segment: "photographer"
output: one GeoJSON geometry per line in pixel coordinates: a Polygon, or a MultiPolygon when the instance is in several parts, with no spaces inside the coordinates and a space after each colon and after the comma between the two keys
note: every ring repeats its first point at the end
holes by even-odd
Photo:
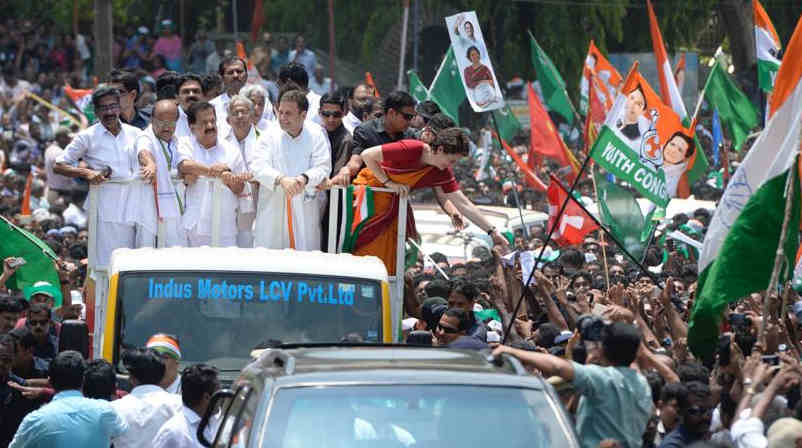
{"type": "MultiPolygon", "coordinates": [[[[576,427],[583,448],[597,447],[602,440],[611,439],[619,441],[621,446],[633,448],[641,446],[642,437],[651,414],[652,404],[650,388],[645,378],[629,366],[636,360],[641,342],[641,332],[631,324],[617,322],[601,326],[601,336],[600,365],[582,365],[553,355],[531,352],[500,345],[492,354],[497,356],[507,353],[534,367],[542,373],[544,377],[557,376],[573,383],[576,390],[581,396],[577,412],[576,427]]],[[[583,326],[580,318],[579,327],[583,326]]]]}

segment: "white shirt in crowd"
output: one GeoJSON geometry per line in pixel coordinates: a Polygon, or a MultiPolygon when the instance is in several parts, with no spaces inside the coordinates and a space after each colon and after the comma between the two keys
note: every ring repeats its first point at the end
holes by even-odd
{"type": "MultiPolygon", "coordinates": [[[[201,178],[186,188],[186,197],[185,212],[182,219],[185,230],[201,236],[211,236],[213,208],[212,199],[214,183],[201,178]]],[[[219,138],[215,147],[209,149],[202,147],[194,136],[179,139],[179,150],[182,158],[193,160],[208,166],[218,163],[222,163],[228,166],[234,174],[243,173],[245,169],[244,162],[238,149],[225,140],[219,138]]],[[[227,187],[222,187],[221,222],[220,226],[221,238],[233,240],[236,236],[237,230],[236,226],[237,196],[227,187]]]]}
{"type": "Polygon", "coordinates": [[[53,144],[47,148],[44,155],[45,169],[47,180],[47,185],[49,189],[64,190],[72,190],[74,187],[74,179],[54,173],[53,168],[59,155],[61,155],[65,150],[56,144],[53,144]]]}
{"type": "MultiPolygon", "coordinates": [[[[153,448],[202,448],[197,436],[198,429],[201,418],[196,412],[187,406],[183,406],[180,412],[173,416],[161,427],[150,445],[153,448]]],[[[211,442],[214,435],[213,425],[209,425],[204,432],[205,438],[211,442]]]]}
{"type": "Polygon", "coordinates": [[[331,86],[332,85],[331,78],[325,76],[319,83],[315,76],[311,76],[308,83],[309,90],[321,96],[325,94],[330,92],[331,86]]]}
{"type": "Polygon", "coordinates": [[[183,405],[179,396],[169,393],[157,385],[140,385],[132,389],[131,393],[120,399],[111,402],[111,406],[129,424],[129,430],[112,440],[115,448],[121,448],[149,446],[164,423],[176,415],[180,415],[183,405]]]}
{"type": "Polygon", "coordinates": [[[183,110],[179,104],[178,108],[179,114],[179,118],[176,124],[176,127],[174,135],[178,138],[184,137],[188,137],[192,135],[190,127],[189,128],[188,118],[186,114],[183,110]]]}
{"type": "Polygon", "coordinates": [[[320,211],[316,188],[328,175],[331,169],[331,160],[328,137],[320,126],[306,121],[298,137],[293,138],[278,126],[272,126],[260,136],[256,150],[249,157],[250,168],[260,185],[255,230],[255,246],[278,249],[291,247],[289,237],[288,209],[286,196],[281,186],[276,185],[276,180],[280,175],[294,177],[305,173],[309,179],[304,192],[293,197],[291,202],[294,239],[294,247],[299,250],[319,250],[321,234],[320,211]]]}
{"type": "Polygon", "coordinates": [[[354,129],[362,123],[362,120],[358,119],[350,110],[343,118],[342,122],[344,126],[349,133],[353,134],[354,129]]]}
{"type": "Polygon", "coordinates": [[[229,95],[225,92],[221,93],[221,94],[209,101],[209,103],[213,105],[215,110],[218,132],[224,127],[228,126],[227,120],[228,112],[228,107],[231,99],[229,95]]]}

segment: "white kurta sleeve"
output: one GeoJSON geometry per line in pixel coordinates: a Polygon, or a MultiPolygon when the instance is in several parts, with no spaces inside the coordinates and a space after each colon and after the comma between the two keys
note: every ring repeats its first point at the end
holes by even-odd
{"type": "Polygon", "coordinates": [[[283,174],[271,165],[271,152],[278,149],[271,146],[281,144],[270,137],[270,134],[266,133],[257,141],[256,149],[253,153],[253,157],[250,163],[250,167],[254,175],[254,179],[261,184],[261,188],[265,188],[271,191],[275,190],[275,180],[283,174]]]}
{"type": "Polygon", "coordinates": [[[144,133],[136,138],[134,146],[135,151],[134,152],[137,159],[137,163],[139,163],[139,156],[142,152],[147,151],[154,157],[156,157],[156,151],[157,149],[153,147],[153,141],[144,133]]]}
{"type": "Polygon", "coordinates": [[[61,153],[56,159],[56,163],[63,163],[71,165],[76,165],[80,159],[84,158],[90,146],[90,137],[87,131],[78,133],[68,146],[61,153]]]}
{"type": "Polygon", "coordinates": [[[322,132],[315,132],[314,146],[311,149],[310,168],[303,172],[310,178],[306,188],[309,193],[314,193],[318,185],[327,178],[332,166],[330,146],[329,140],[326,134],[322,132]]]}
{"type": "Polygon", "coordinates": [[[183,160],[194,160],[193,150],[192,143],[189,137],[184,138],[178,138],[177,156],[178,158],[176,164],[177,168],[183,160]]]}

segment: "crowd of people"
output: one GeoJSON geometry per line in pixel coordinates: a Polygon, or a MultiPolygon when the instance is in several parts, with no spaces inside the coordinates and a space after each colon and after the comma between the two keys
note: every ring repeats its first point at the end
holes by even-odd
{"type": "MultiPolygon", "coordinates": [[[[58,286],[43,280],[20,292],[4,287],[19,267],[16,257],[4,259],[0,289],[0,445],[21,446],[198,446],[197,426],[219,384],[214,367],[194,364],[178,372],[182,353],[176,336],[160,334],[123,354],[120,367],[59,348],[61,322],[83,318],[83,289],[90,259],[105,267],[115,247],[200,246],[212,243],[212,198],[216,182],[223,185],[219,245],[326,250],[329,192],[332,187],[384,187],[413,200],[437,202],[458,229],[470,220],[493,238],[493,250],[477,250],[470,259],[455,264],[437,253],[406,268],[403,331],[408,344],[491,350],[517,357],[553,386],[574,422],[581,447],[785,447],[802,446],[802,405],[800,401],[802,305],[793,289],[787,286],[781,296],[769,296],[771,313],[764,316],[761,295],[748,296],[726,311],[721,339],[714,358],[696,358],[687,345],[688,324],[697,286],[696,249],[660,237],[677,229],[702,240],[711,219],[711,210],[701,209],[668,218],[641,260],[633,260],[602,235],[587,237],[579,247],[558,247],[542,223],[516,235],[501,235],[473,204],[518,206],[547,212],[545,194],[524,187],[523,177],[505,153],[493,152],[479,174],[479,153],[492,150],[488,143],[475,145],[484,129],[462,130],[431,101],[419,103],[401,90],[379,98],[368,84],[334,87],[301,37],[279,37],[275,49],[269,32],[254,47],[250,61],[260,76],[254,80],[248,63],[200,31],[191,44],[183,42],[168,19],[154,35],[146,27],[129,27],[114,43],[115,71],[92,85],[91,36],[50,34],[47,23],[7,20],[0,28],[2,150],[0,154],[0,214],[44,241],[57,255],[58,286]],[[89,254],[87,194],[91,183],[100,185],[95,253],[89,254]],[[86,105],[64,93],[63,85],[93,89],[86,105]],[[531,279],[521,260],[529,252],[540,262],[531,279]],[[126,370],[130,384],[117,382],[118,367],[126,370]]],[[[359,235],[352,253],[380,255],[391,273],[396,272],[394,252],[397,211],[392,199],[377,194],[375,230],[359,235]]],[[[697,199],[718,200],[721,188],[703,182],[691,188],[697,199]]],[[[577,183],[577,194],[593,198],[592,181],[583,179],[577,183]]],[[[542,180],[560,170],[546,161],[536,168],[542,180]]],[[[519,150],[524,134],[511,142],[519,150]]]]}

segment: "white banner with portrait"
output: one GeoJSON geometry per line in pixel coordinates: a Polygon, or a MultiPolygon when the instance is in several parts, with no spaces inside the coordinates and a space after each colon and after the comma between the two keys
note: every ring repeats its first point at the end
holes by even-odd
{"type": "Polygon", "coordinates": [[[467,11],[445,18],[446,24],[454,51],[456,61],[459,68],[468,99],[472,108],[476,112],[486,112],[504,107],[504,102],[483,37],[475,11],[467,11]]]}

